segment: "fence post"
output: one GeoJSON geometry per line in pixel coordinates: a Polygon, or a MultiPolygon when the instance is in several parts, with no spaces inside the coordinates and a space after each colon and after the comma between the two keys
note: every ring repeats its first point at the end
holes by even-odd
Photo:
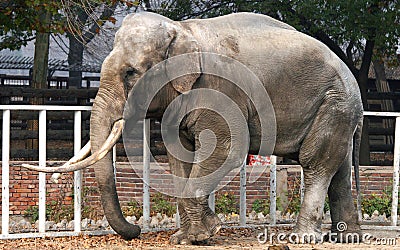
{"type": "Polygon", "coordinates": [[[210,193],[208,201],[209,202],[209,206],[212,211],[215,212],[215,190],[214,190],[210,193]]]}
{"type": "MultiPolygon", "coordinates": [[[[39,172],[39,233],[45,233],[46,211],[46,173],[39,172]]],[[[39,113],[39,167],[46,167],[46,110],[40,110],[39,113]]]]}
{"type": "Polygon", "coordinates": [[[276,160],[277,162],[276,156],[271,156],[270,176],[270,211],[271,225],[276,225],[276,180],[276,160]]]}
{"type": "Polygon", "coordinates": [[[117,162],[116,163],[117,159],[117,151],[116,144],[115,144],[112,149],[112,163],[114,171],[114,177],[116,181],[116,172],[117,172],[116,168],[117,162]]]}
{"type": "Polygon", "coordinates": [[[301,166],[301,171],[300,175],[301,173],[300,179],[301,177],[300,184],[300,204],[304,203],[303,202],[304,196],[305,185],[304,187],[304,174],[303,169],[301,166]]]}
{"type": "MultiPolygon", "coordinates": [[[[79,170],[74,172],[74,231],[77,232],[81,232],[81,214],[82,192],[82,172],[83,171],[79,170]]],[[[81,111],[75,111],[74,114],[74,155],[78,154],[81,148],[81,123],[82,125],[81,117],[81,111]]]]}
{"type": "Polygon", "coordinates": [[[246,205],[247,207],[246,200],[246,161],[244,161],[240,168],[240,220],[239,225],[241,226],[245,226],[246,224],[246,205]]]}
{"type": "Polygon", "coordinates": [[[175,224],[176,228],[180,228],[180,218],[179,209],[179,205],[177,201],[176,203],[176,209],[175,220],[175,224]]]}
{"type": "Polygon", "coordinates": [[[391,222],[392,226],[396,226],[397,224],[397,218],[398,198],[399,176],[400,154],[400,117],[396,117],[395,127],[395,131],[394,152],[394,159],[393,182],[392,201],[391,222]]]}
{"type": "Polygon", "coordinates": [[[150,153],[151,155],[150,148],[150,122],[149,118],[144,120],[144,124],[143,151],[143,226],[146,230],[149,226],[150,222],[150,186],[149,188],[150,180],[150,153]]]}
{"type": "Polygon", "coordinates": [[[1,216],[2,222],[2,235],[9,235],[9,169],[10,147],[10,110],[5,110],[3,111],[2,142],[2,218],[1,216]]]}

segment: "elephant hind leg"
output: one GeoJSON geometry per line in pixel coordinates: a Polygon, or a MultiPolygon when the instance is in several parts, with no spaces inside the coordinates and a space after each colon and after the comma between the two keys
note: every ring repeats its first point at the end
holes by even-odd
{"type": "Polygon", "coordinates": [[[351,164],[352,166],[351,154],[349,154],[346,160],[332,179],[331,183],[329,187],[328,191],[330,210],[332,222],[332,227],[331,232],[336,233],[355,233],[360,236],[361,234],[360,224],[354,204],[351,189],[351,164]],[[345,228],[341,228],[340,225],[345,225],[342,223],[346,223],[345,228]]]}
{"type": "MultiPolygon", "coordinates": [[[[300,239],[304,236],[312,235],[318,241],[322,240],[321,224],[322,220],[324,202],[332,179],[341,167],[346,168],[351,167],[343,163],[348,161],[348,154],[351,154],[353,132],[356,125],[354,121],[349,114],[338,108],[338,104],[326,102],[320,109],[312,125],[312,126],[303,143],[299,153],[299,159],[304,171],[304,178],[305,188],[304,199],[296,225],[295,232],[299,234],[300,239]]],[[[346,200],[339,203],[342,204],[349,201],[346,200]]]]}

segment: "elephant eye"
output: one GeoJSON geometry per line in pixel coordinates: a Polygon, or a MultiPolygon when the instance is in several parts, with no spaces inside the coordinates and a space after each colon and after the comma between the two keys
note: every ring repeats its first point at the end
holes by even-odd
{"type": "Polygon", "coordinates": [[[126,74],[129,78],[129,76],[132,76],[138,73],[138,71],[134,68],[129,68],[126,70],[126,74]]]}

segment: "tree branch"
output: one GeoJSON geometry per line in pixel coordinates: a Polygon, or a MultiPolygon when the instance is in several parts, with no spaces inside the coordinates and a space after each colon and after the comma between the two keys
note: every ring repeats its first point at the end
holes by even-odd
{"type": "Polygon", "coordinates": [[[364,51],[364,54],[362,58],[362,63],[359,72],[360,76],[368,77],[368,74],[372,59],[375,42],[372,40],[367,40],[366,43],[364,51]]]}
{"type": "Polygon", "coordinates": [[[355,42],[351,41],[350,42],[346,49],[346,54],[348,59],[351,60],[352,60],[352,50],[354,47],[354,43],[355,42]]]}
{"type": "MultiPolygon", "coordinates": [[[[86,44],[90,42],[94,37],[98,28],[100,27],[98,23],[96,21],[90,28],[89,30],[82,35],[83,43],[86,44]]],[[[105,8],[98,20],[108,20],[113,14],[117,6],[117,2],[116,1],[113,5],[108,8],[106,6],[105,8]]]]}
{"type": "Polygon", "coordinates": [[[296,16],[299,20],[301,25],[306,29],[309,34],[322,42],[326,45],[345,63],[349,68],[353,74],[357,77],[359,73],[358,69],[355,66],[353,60],[350,59],[344,52],[336,42],[331,39],[327,34],[318,27],[311,22],[304,16],[299,13],[293,9],[289,2],[284,5],[287,11],[294,16],[296,16]],[[316,30],[313,33],[312,30],[316,30]]]}

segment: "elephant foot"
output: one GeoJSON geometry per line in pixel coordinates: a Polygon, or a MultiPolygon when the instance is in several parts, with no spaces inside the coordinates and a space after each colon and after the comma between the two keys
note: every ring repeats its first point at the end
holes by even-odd
{"type": "Polygon", "coordinates": [[[191,244],[190,239],[189,241],[187,232],[184,231],[180,229],[181,230],[179,230],[171,236],[169,240],[171,244],[173,244],[178,245],[176,244],[186,245],[191,244]]]}
{"type": "Polygon", "coordinates": [[[210,235],[212,236],[218,233],[219,231],[222,227],[222,223],[218,216],[210,210],[203,218],[202,221],[203,223],[206,227],[210,235]]]}
{"type": "Polygon", "coordinates": [[[190,227],[187,234],[188,238],[192,244],[200,243],[205,241],[209,239],[211,236],[207,228],[201,223],[192,223],[190,227]]]}
{"type": "Polygon", "coordinates": [[[197,245],[202,245],[207,244],[207,240],[212,236],[219,232],[221,228],[221,222],[219,218],[213,212],[202,218],[201,224],[191,225],[186,224],[174,234],[170,238],[170,244],[177,244],[186,245],[190,244],[197,245]]]}

